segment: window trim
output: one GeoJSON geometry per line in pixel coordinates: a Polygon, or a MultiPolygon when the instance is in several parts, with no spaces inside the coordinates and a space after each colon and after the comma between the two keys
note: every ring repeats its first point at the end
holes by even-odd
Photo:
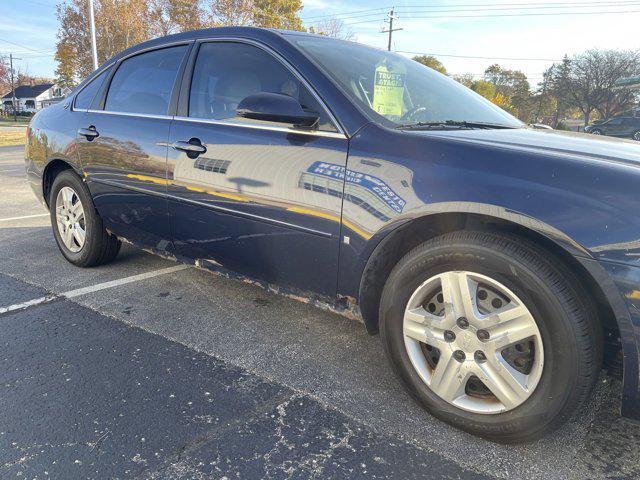
{"type": "Polygon", "coordinates": [[[87,111],[94,113],[103,113],[155,118],[171,118],[175,114],[177,103],[179,90],[181,85],[184,69],[191,54],[191,49],[194,43],[193,40],[184,41],[180,41],[167,43],[152,46],[132,52],[120,58],[113,63],[115,65],[107,78],[100,92],[100,96],[95,98],[94,101],[98,98],[97,105],[92,104],[92,108],[87,111]],[[106,100],[111,86],[112,80],[124,61],[136,56],[164,49],[186,45],[187,48],[182,58],[174,79],[166,114],[147,114],[136,112],[119,112],[106,109],[106,100]]]}
{"type": "Polygon", "coordinates": [[[284,57],[267,45],[256,40],[239,37],[209,37],[196,39],[195,44],[190,53],[189,60],[182,79],[176,115],[176,120],[232,126],[310,135],[337,138],[348,138],[343,127],[326,103],[320,96],[310,82],[302,75],[284,57]],[[188,116],[189,98],[195,64],[202,44],[217,42],[246,44],[259,48],[272,57],[281,64],[309,91],[327,115],[332,125],[336,128],[335,132],[320,130],[308,130],[272,125],[256,124],[226,120],[208,119],[188,116]]]}

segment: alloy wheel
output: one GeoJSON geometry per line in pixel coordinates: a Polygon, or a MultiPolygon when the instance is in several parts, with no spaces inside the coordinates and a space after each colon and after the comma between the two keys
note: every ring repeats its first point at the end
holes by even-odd
{"type": "Polygon", "coordinates": [[[529,310],[517,296],[500,282],[487,276],[467,271],[450,271],[432,277],[418,287],[412,295],[405,310],[403,324],[404,343],[412,365],[426,385],[438,396],[454,406],[475,413],[490,414],[508,411],[522,404],[530,397],[541,378],[544,360],[542,339],[536,322],[529,310]]]}
{"type": "Polygon", "coordinates": [[[55,208],[57,228],[61,238],[66,248],[72,252],[77,253],[83,248],[86,240],[86,227],[84,209],[81,201],[77,193],[71,187],[65,186],[59,190],[56,199],[55,208]]]}
{"type": "Polygon", "coordinates": [[[640,141],[640,131],[636,132],[635,132],[633,136],[633,139],[637,141],[640,141]]]}

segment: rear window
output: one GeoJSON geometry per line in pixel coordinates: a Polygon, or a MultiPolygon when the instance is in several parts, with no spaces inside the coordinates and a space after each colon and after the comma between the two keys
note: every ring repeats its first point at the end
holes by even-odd
{"type": "Polygon", "coordinates": [[[116,72],[111,82],[105,104],[105,110],[119,112],[163,115],[167,113],[170,99],[179,66],[188,46],[182,46],[172,47],[140,54],[123,61],[116,72]]]}

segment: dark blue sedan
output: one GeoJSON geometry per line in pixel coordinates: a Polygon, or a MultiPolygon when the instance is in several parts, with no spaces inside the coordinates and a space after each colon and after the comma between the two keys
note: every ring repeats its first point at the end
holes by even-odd
{"type": "Polygon", "coordinates": [[[603,366],[624,375],[622,413],[640,419],[638,353],[640,330],[640,146],[634,142],[531,129],[455,81],[401,56],[354,43],[300,33],[244,28],[223,28],[189,32],[153,40],[130,48],[106,62],[61,103],[37,113],[28,130],[26,170],[35,194],[50,208],[54,236],[66,260],[85,268],[110,262],[124,241],[174,259],[260,283],[265,287],[362,320],[370,333],[380,333],[390,362],[411,395],[437,417],[473,433],[502,442],[528,441],[542,436],[580,412],[603,366]]]}

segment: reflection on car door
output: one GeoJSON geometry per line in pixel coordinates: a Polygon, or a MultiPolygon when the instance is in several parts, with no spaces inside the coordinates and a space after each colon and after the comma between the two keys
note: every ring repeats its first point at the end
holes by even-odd
{"type": "Polygon", "coordinates": [[[125,59],[116,65],[107,90],[100,99],[94,100],[93,109],[88,110],[79,126],[78,133],[80,157],[96,207],[108,229],[134,242],[158,247],[164,251],[167,247],[166,239],[170,238],[166,206],[166,146],[171,118],[169,110],[175,83],[182,62],[188,49],[187,44],[145,52],[125,59]]]}
{"type": "Polygon", "coordinates": [[[180,115],[172,122],[169,143],[188,142],[205,146],[205,153],[186,152],[170,148],[168,154],[169,208],[175,245],[179,253],[219,264],[231,270],[276,284],[331,295],[335,294],[343,185],[348,141],[338,130],[335,121],[303,81],[281,60],[257,45],[230,41],[202,43],[192,54],[193,69],[187,71],[182,88],[190,88],[190,95],[181,95],[180,115]],[[261,92],[282,93],[297,99],[304,108],[321,114],[318,131],[300,131],[287,124],[250,120],[236,116],[236,107],[244,97],[261,92]],[[318,168],[334,172],[333,176],[317,176],[318,168]]]}

